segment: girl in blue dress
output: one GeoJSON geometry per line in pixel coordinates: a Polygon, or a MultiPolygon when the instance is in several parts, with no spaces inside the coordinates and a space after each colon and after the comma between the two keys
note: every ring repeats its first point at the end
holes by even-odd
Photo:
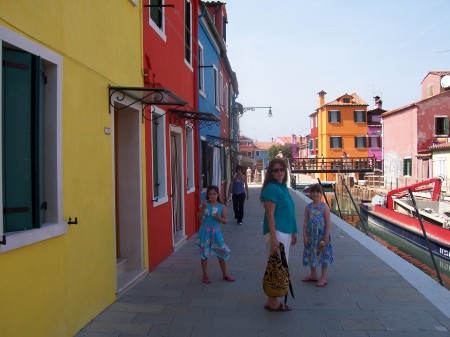
{"type": "Polygon", "coordinates": [[[220,224],[227,224],[227,215],[226,207],[221,203],[219,195],[219,190],[217,186],[209,186],[207,189],[207,200],[204,200],[197,215],[200,220],[201,218],[201,225],[197,236],[196,247],[200,249],[201,264],[203,273],[203,282],[207,284],[211,283],[208,273],[207,266],[208,257],[215,254],[218,258],[219,264],[221,268],[224,280],[234,283],[235,279],[227,273],[225,260],[226,261],[229,257],[230,250],[224,241],[222,233],[220,229],[220,224]]]}
{"type": "Polygon", "coordinates": [[[303,257],[303,266],[310,266],[311,271],[310,275],[303,279],[304,282],[315,282],[316,287],[322,287],[327,285],[327,278],[328,266],[333,265],[334,261],[332,247],[330,241],[331,222],[330,217],[330,210],[327,204],[322,201],[322,191],[319,184],[315,184],[310,187],[310,196],[312,201],[305,209],[305,215],[303,229],[304,250],[303,257]],[[321,266],[322,270],[321,279],[318,281],[316,268],[321,266]]]}

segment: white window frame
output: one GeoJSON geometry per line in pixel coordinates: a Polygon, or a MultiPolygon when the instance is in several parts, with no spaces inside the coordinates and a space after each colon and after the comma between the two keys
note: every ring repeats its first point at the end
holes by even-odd
{"type": "MultiPolygon", "coordinates": [[[[149,24],[160,37],[165,42],[167,38],[165,32],[165,7],[161,7],[162,19],[162,27],[160,27],[152,20],[151,15],[151,7],[149,7],[148,10],[148,14],[149,24]]],[[[164,5],[165,1],[166,0],[161,0],[161,4],[164,5]]],[[[152,0],[148,0],[148,5],[150,5],[152,0]]]]}
{"type": "Polygon", "coordinates": [[[195,192],[195,185],[194,164],[195,160],[194,156],[195,152],[194,147],[194,131],[192,123],[187,123],[186,130],[186,176],[187,174],[186,186],[187,194],[195,192]]]}
{"type": "Polygon", "coordinates": [[[252,151],[247,151],[247,157],[251,158],[252,156],[252,151]]]}
{"type": "Polygon", "coordinates": [[[218,110],[220,109],[219,102],[219,89],[218,91],[219,83],[219,71],[215,65],[213,65],[213,74],[214,92],[214,104],[216,109],[218,110]]]}
{"type": "MultiPolygon", "coordinates": [[[[159,124],[158,129],[157,137],[158,141],[158,157],[156,161],[158,164],[158,173],[160,180],[159,192],[158,196],[155,195],[154,186],[152,186],[153,206],[158,206],[167,202],[168,202],[167,179],[167,156],[165,143],[166,137],[166,118],[165,111],[160,108],[156,106],[153,106],[155,110],[152,114],[152,120],[154,115],[158,116],[157,120],[159,124]]],[[[153,169],[152,172],[152,180],[154,183],[153,174],[153,169]]],[[[155,162],[152,157],[152,164],[155,162]]],[[[153,133],[153,127],[152,130],[153,133]]]]}
{"type": "Polygon", "coordinates": [[[205,81],[204,54],[204,50],[203,45],[199,42],[198,41],[199,56],[198,54],[199,68],[199,91],[200,95],[206,98],[205,85],[205,81]]]}
{"type": "Polygon", "coordinates": [[[228,116],[229,110],[229,89],[228,84],[225,84],[224,93],[225,97],[224,98],[224,110],[227,116],[228,116]]]}
{"type": "MultiPolygon", "coordinates": [[[[3,218],[0,216],[0,239],[4,234],[6,238],[6,245],[0,245],[0,253],[29,245],[65,234],[68,229],[68,224],[63,218],[63,203],[62,192],[63,188],[62,165],[62,99],[63,57],[56,53],[0,25],[0,45],[5,43],[16,48],[40,57],[44,64],[47,77],[47,83],[45,89],[45,108],[44,112],[46,121],[45,132],[49,139],[44,143],[45,151],[46,168],[44,173],[45,179],[46,200],[49,205],[44,224],[39,228],[16,232],[3,233],[3,218]]],[[[0,187],[3,186],[1,170],[2,166],[0,155],[0,187]]],[[[2,106],[2,90],[0,90],[0,110],[2,106]]],[[[3,204],[3,193],[0,193],[0,203],[3,204]]],[[[0,150],[2,139],[0,126],[0,150]]],[[[0,68],[0,78],[2,78],[2,68],[0,68]]],[[[2,52],[0,48],[0,59],[2,59],[2,52]]]]}
{"type": "Polygon", "coordinates": [[[219,104],[222,108],[223,106],[223,102],[224,90],[224,86],[223,75],[221,71],[219,71],[219,104]]]}

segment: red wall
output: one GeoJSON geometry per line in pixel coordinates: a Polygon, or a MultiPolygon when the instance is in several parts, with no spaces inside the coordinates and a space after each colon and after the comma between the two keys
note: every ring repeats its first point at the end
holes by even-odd
{"type": "MultiPolygon", "coordinates": [[[[144,7],[143,28],[143,65],[146,87],[162,87],[170,90],[189,103],[186,110],[197,110],[197,70],[198,12],[198,0],[191,0],[192,22],[192,65],[188,66],[184,59],[184,0],[174,0],[170,3],[176,8],[165,7],[165,41],[161,38],[149,24],[149,9],[144,7]]],[[[151,122],[145,120],[146,164],[146,178],[147,210],[149,269],[151,270],[155,267],[173,252],[172,221],[172,213],[171,200],[154,208],[152,198],[152,143],[151,122]]],[[[196,224],[195,213],[197,209],[198,201],[199,182],[197,184],[195,193],[186,194],[186,186],[184,190],[185,232],[188,237],[196,232],[196,224]]],[[[168,174],[167,184],[169,192],[171,187],[170,164],[170,129],[171,112],[167,112],[166,135],[166,146],[168,174]]],[[[186,178],[186,149],[183,147],[184,174],[186,178]]],[[[176,106],[158,106],[166,111],[176,106]]],[[[198,132],[196,129],[193,139],[198,139],[198,132]]],[[[183,142],[185,147],[185,132],[183,131],[183,142]]],[[[199,163],[198,158],[194,158],[194,163],[199,163]]],[[[196,170],[196,177],[200,176],[196,170]]]]}

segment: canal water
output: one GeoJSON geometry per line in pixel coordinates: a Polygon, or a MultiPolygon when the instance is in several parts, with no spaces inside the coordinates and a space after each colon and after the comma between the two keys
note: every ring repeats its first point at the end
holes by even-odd
{"type": "MultiPolygon", "coordinates": [[[[335,215],[339,216],[339,208],[343,220],[365,233],[363,225],[366,227],[367,231],[372,238],[424,272],[439,283],[435,268],[429,253],[426,251],[393,234],[386,230],[368,222],[363,213],[359,212],[359,200],[354,199],[355,203],[358,208],[357,212],[349,196],[341,195],[337,194],[337,201],[334,192],[326,192],[326,197],[330,206],[331,210],[335,215]],[[363,219],[359,219],[358,212],[362,215],[363,219]]],[[[450,290],[450,264],[446,261],[436,257],[435,260],[445,287],[450,290]]]]}

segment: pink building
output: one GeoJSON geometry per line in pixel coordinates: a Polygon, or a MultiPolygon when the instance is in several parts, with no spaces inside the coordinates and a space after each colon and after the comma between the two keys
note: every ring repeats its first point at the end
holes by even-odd
{"type": "Polygon", "coordinates": [[[450,98],[450,88],[437,87],[436,75],[442,77],[450,72],[430,72],[422,82],[422,94],[432,92],[432,96],[425,95],[421,100],[402,107],[385,112],[381,115],[383,123],[383,144],[384,176],[388,179],[395,179],[401,177],[410,177],[415,179],[432,177],[433,163],[431,159],[430,146],[448,142],[449,138],[450,98]]]}

